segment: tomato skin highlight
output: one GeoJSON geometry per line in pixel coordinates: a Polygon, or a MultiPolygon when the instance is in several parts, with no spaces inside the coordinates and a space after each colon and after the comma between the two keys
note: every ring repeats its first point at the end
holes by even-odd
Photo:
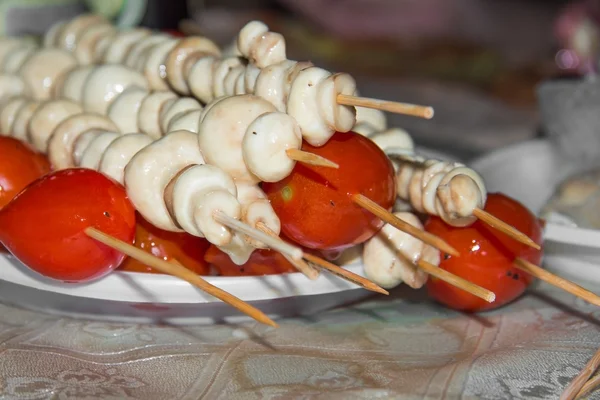
{"type": "MultiPolygon", "coordinates": [[[[146,220],[137,212],[136,217],[137,222],[136,227],[135,241],[134,246],[166,261],[177,261],[187,268],[200,275],[208,275],[209,271],[208,263],[204,261],[204,255],[210,244],[206,239],[193,236],[187,233],[172,232],[166,231],[156,227],[146,220]]],[[[120,265],[119,270],[131,272],[154,273],[161,273],[132,258],[129,257],[120,265]]]]}
{"type": "Polygon", "coordinates": [[[28,185],[37,179],[50,172],[50,164],[47,158],[43,155],[35,151],[26,144],[15,138],[4,136],[0,136],[0,209],[10,202],[16,195],[28,185]]]}
{"type": "Polygon", "coordinates": [[[13,199],[0,213],[0,242],[20,261],[33,270],[46,277],[65,282],[77,283],[90,281],[106,275],[120,265],[124,258],[123,254],[91,238],[84,233],[84,228],[93,227],[107,234],[129,243],[133,242],[135,231],[135,209],[127,197],[125,190],[120,184],[93,170],[76,168],[53,172],[35,181],[13,199]]]}
{"type": "Polygon", "coordinates": [[[340,251],[364,242],[373,236],[384,224],[381,220],[352,201],[351,196],[355,194],[363,194],[386,209],[391,209],[395,200],[395,187],[393,166],[383,151],[371,140],[354,132],[342,133],[337,132],[323,147],[315,147],[304,142],[302,150],[319,155],[339,164],[339,169],[314,166],[297,163],[291,174],[282,181],[274,183],[263,183],[262,187],[281,221],[283,234],[300,245],[312,249],[340,251]]]}
{"type": "MultiPolygon", "coordinates": [[[[496,299],[492,304],[486,301],[433,277],[428,280],[427,287],[429,295],[437,301],[453,309],[468,312],[476,312],[498,308],[518,298],[533,281],[533,277],[517,268],[513,262],[518,256],[539,266],[542,259],[543,252],[524,245],[479,221],[468,227],[462,228],[451,227],[437,217],[432,217],[425,223],[425,230],[444,239],[461,253],[460,257],[442,256],[439,267],[496,293],[496,299]]],[[[485,210],[516,228],[542,246],[543,229],[539,220],[526,208],[514,199],[499,193],[489,193],[485,210]]]]}
{"type": "Polygon", "coordinates": [[[267,249],[258,249],[254,251],[247,262],[242,265],[237,265],[231,261],[230,257],[221,251],[215,246],[211,244],[205,255],[205,260],[216,268],[221,276],[257,276],[279,274],[297,271],[294,266],[290,263],[279,253],[275,251],[267,249]]]}

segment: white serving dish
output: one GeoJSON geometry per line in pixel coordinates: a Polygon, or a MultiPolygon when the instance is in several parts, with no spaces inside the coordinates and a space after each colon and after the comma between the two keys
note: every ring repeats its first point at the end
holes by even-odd
{"type": "MultiPolygon", "coordinates": [[[[480,173],[485,181],[489,192],[502,192],[518,200],[535,213],[539,213],[560,182],[578,171],[579,167],[563,158],[548,140],[538,139],[510,146],[493,152],[471,162],[470,166],[480,173]]],[[[600,293],[600,248],[578,245],[573,243],[583,243],[589,233],[600,233],[600,232],[574,228],[567,233],[574,236],[566,237],[562,242],[556,239],[556,231],[553,232],[553,240],[544,243],[544,266],[549,270],[575,282],[592,291],[600,293]]]]}
{"type": "MultiPolygon", "coordinates": [[[[84,285],[60,284],[40,276],[30,271],[12,257],[0,256],[0,301],[9,304],[50,314],[99,320],[120,321],[143,323],[202,324],[222,321],[235,322],[248,319],[231,307],[193,287],[189,284],[177,278],[163,275],[125,272],[115,272],[97,281],[84,285]]],[[[256,306],[272,318],[295,315],[308,315],[365,298],[373,293],[325,272],[316,281],[311,281],[298,272],[278,275],[251,277],[206,277],[207,281],[256,306]]],[[[362,265],[356,263],[347,267],[352,272],[362,275],[362,265]]]]}

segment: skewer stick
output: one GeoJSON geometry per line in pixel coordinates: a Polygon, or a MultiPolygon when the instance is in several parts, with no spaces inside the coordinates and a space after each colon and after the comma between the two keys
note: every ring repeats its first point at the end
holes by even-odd
{"type": "Polygon", "coordinates": [[[221,289],[211,284],[190,270],[176,263],[167,262],[129,244],[106,234],[92,227],[88,227],[84,231],[87,235],[100,242],[159,271],[182,279],[211,295],[234,307],[240,311],[260,322],[273,327],[279,326],[261,311],[240,299],[221,289]]]}
{"type": "MultiPolygon", "coordinates": [[[[307,263],[303,260],[295,260],[291,259],[288,255],[282,254],[285,259],[289,262],[297,269],[310,279],[313,280],[317,279],[320,274],[318,270],[307,263]]],[[[257,229],[267,234],[272,237],[277,238],[278,236],[269,228],[262,222],[257,223],[257,229]]]]}
{"type": "Polygon", "coordinates": [[[540,245],[538,244],[526,235],[510,225],[500,219],[489,213],[483,210],[477,208],[473,211],[473,215],[486,224],[493,228],[526,245],[539,250],[541,249],[540,245]]]}
{"type": "Polygon", "coordinates": [[[515,265],[520,269],[543,281],[561,289],[594,305],[600,306],[600,297],[578,285],[568,280],[553,274],[534,264],[521,258],[517,258],[515,261],[515,265]]]}
{"type": "MultiPolygon", "coordinates": [[[[389,292],[367,279],[354,273],[309,253],[303,252],[303,258],[310,262],[314,266],[324,269],[343,279],[347,280],[360,286],[368,290],[387,295],[389,294],[389,292]]],[[[266,232],[273,232],[263,223],[258,221],[257,228],[266,232]]]]}
{"type": "Polygon", "coordinates": [[[361,194],[356,194],[351,197],[354,202],[368,211],[372,213],[385,222],[406,233],[420,240],[425,243],[430,245],[445,253],[455,256],[459,256],[459,252],[442,239],[425,231],[419,229],[397,217],[373,201],[361,194]]]}
{"type": "Polygon", "coordinates": [[[356,284],[368,290],[387,295],[389,295],[388,291],[382,288],[371,281],[363,277],[345,269],[314,255],[305,252],[304,257],[306,260],[319,267],[325,269],[331,273],[341,278],[356,284]]]}
{"type": "Polygon", "coordinates": [[[306,164],[312,165],[332,168],[339,169],[339,165],[336,163],[316,154],[296,149],[286,149],[286,153],[290,159],[306,164]]]}
{"type": "Polygon", "coordinates": [[[465,279],[436,266],[424,260],[417,260],[416,266],[434,277],[450,284],[478,297],[490,303],[494,302],[496,297],[495,293],[489,290],[475,284],[465,279]]]}
{"type": "Polygon", "coordinates": [[[596,375],[587,381],[576,396],[575,399],[578,399],[583,397],[589,394],[595,390],[600,386],[600,375],[596,375]]]}
{"type": "Polygon", "coordinates": [[[600,348],[588,362],[582,370],[571,382],[560,396],[560,400],[572,400],[576,398],[592,374],[597,370],[600,365],[600,348]]]}
{"type": "Polygon", "coordinates": [[[212,217],[218,222],[232,229],[240,232],[254,239],[263,243],[268,247],[290,257],[292,260],[302,260],[303,256],[303,253],[301,249],[285,242],[277,238],[275,238],[238,220],[227,215],[220,211],[215,211],[212,217]]]}
{"type": "Polygon", "coordinates": [[[342,105],[355,106],[377,109],[388,112],[413,116],[427,119],[431,119],[434,115],[434,111],[432,107],[412,104],[381,100],[379,99],[368,98],[342,94],[337,94],[337,103],[342,105]]]}

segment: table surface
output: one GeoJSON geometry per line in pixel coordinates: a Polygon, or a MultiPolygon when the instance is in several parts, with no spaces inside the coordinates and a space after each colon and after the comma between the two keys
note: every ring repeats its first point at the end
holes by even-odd
{"type": "Polygon", "coordinates": [[[359,304],[326,312],[312,317],[282,320],[279,329],[253,324],[182,327],[105,323],[54,317],[0,305],[0,386],[3,399],[311,399],[520,399],[557,398],[562,390],[580,370],[600,345],[600,310],[571,296],[541,286],[507,307],[475,317],[443,309],[427,300],[423,293],[401,289],[392,292],[391,297],[376,296],[359,304]]]}

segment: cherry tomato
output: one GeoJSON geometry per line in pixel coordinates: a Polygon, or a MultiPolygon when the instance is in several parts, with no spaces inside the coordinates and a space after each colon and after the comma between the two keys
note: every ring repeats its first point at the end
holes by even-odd
{"type": "Polygon", "coordinates": [[[20,141],[12,137],[0,136],[0,209],[10,202],[14,196],[15,196],[28,185],[37,179],[50,172],[50,164],[45,156],[33,150],[27,145],[20,141]]]}
{"type": "MultiPolygon", "coordinates": [[[[175,260],[184,266],[200,275],[207,275],[209,271],[208,265],[204,260],[204,255],[209,246],[209,242],[202,238],[196,237],[186,233],[169,232],[156,227],[144,219],[141,215],[137,214],[137,221],[135,239],[135,246],[149,253],[166,261],[171,261],[175,260]]],[[[136,260],[131,258],[127,258],[118,269],[132,272],[161,273],[136,260]]]]}
{"type": "MultiPolygon", "coordinates": [[[[424,226],[427,231],[444,239],[461,253],[460,257],[443,256],[439,267],[444,269],[496,293],[495,303],[489,303],[473,295],[430,276],[427,286],[429,294],[435,299],[451,308],[469,312],[473,312],[498,308],[512,301],[521,295],[531,283],[533,278],[528,274],[515,267],[513,262],[518,256],[537,265],[541,262],[542,252],[520,243],[513,239],[479,221],[468,227],[462,228],[451,227],[436,217],[431,217],[424,226]]],[[[537,243],[542,244],[542,226],[538,220],[530,211],[517,201],[503,194],[492,193],[488,195],[485,210],[508,223],[527,235],[537,243]]]]}
{"type": "Polygon", "coordinates": [[[33,270],[47,277],[67,282],[83,282],[95,279],[105,275],[120,265],[124,258],[123,254],[91,238],[84,233],[85,228],[92,227],[128,243],[133,243],[135,232],[135,210],[126,195],[125,189],[116,182],[95,171],[87,169],[67,169],[48,174],[34,182],[16,196],[0,213],[0,241],[20,261],[33,270]]]}
{"type": "Polygon", "coordinates": [[[347,133],[336,133],[323,147],[314,147],[304,142],[302,150],[320,155],[339,164],[339,169],[313,166],[297,163],[291,174],[282,181],[275,183],[263,183],[262,187],[268,196],[275,211],[281,220],[282,232],[293,241],[307,248],[326,250],[341,250],[366,241],[376,233],[383,225],[382,221],[353,202],[350,197],[355,194],[362,194],[387,209],[391,209],[395,199],[394,172],[392,164],[380,148],[368,138],[352,132],[347,133]]]}
{"type": "Polygon", "coordinates": [[[266,249],[258,249],[254,251],[247,262],[242,265],[236,265],[226,254],[222,252],[215,246],[211,245],[205,255],[205,260],[216,268],[221,276],[232,276],[263,275],[278,274],[296,271],[295,267],[288,262],[280,253],[266,249]]]}

